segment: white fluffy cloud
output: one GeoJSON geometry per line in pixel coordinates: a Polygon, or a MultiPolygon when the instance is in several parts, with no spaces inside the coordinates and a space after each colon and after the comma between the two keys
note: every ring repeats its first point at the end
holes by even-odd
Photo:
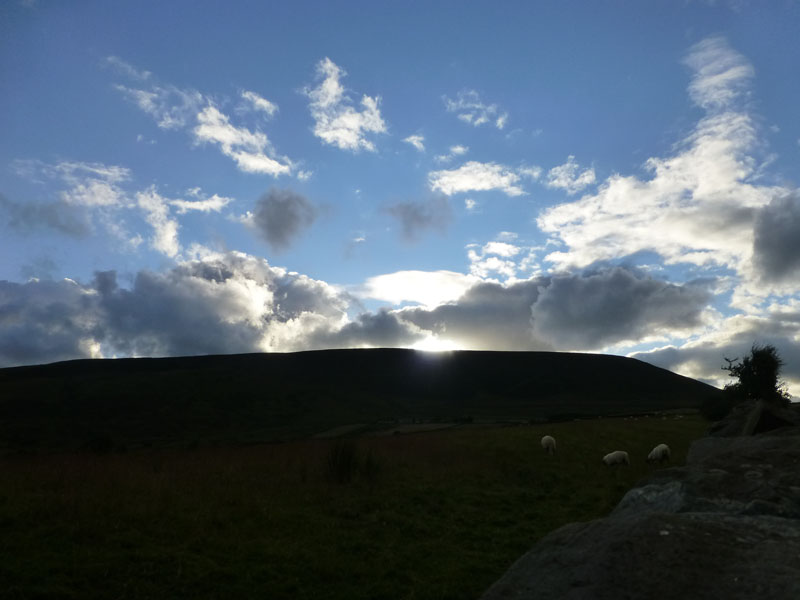
{"type": "Polygon", "coordinates": [[[290,173],[292,165],[286,158],[283,163],[269,155],[274,153],[265,133],[258,131],[253,132],[247,129],[233,126],[230,122],[229,118],[212,105],[207,105],[197,116],[198,125],[192,130],[197,142],[219,143],[222,153],[234,160],[241,171],[256,173],[261,173],[276,176],[290,173]]]}
{"type": "Polygon", "coordinates": [[[449,196],[460,192],[477,191],[500,190],[511,196],[518,196],[526,193],[518,184],[521,178],[518,172],[508,167],[494,162],[484,163],[473,161],[469,161],[456,169],[433,171],[429,173],[428,178],[429,184],[432,190],[437,190],[449,196]]]}
{"type": "Polygon", "coordinates": [[[579,172],[579,166],[574,156],[570,155],[564,164],[553,168],[548,171],[546,182],[547,187],[564,189],[570,195],[575,194],[595,182],[596,178],[595,173],[593,168],[589,168],[579,172]]]}
{"type": "Polygon", "coordinates": [[[447,111],[456,113],[457,117],[464,122],[472,125],[476,127],[488,123],[494,124],[497,129],[504,129],[509,117],[508,113],[499,109],[497,104],[486,104],[480,98],[480,94],[474,90],[462,90],[457,95],[456,99],[452,99],[445,96],[443,99],[447,111]]]}
{"type": "Polygon", "coordinates": [[[148,71],[138,69],[116,56],[112,55],[105,58],[106,64],[120,72],[124,75],[132,79],[143,81],[150,79],[152,75],[152,73],[148,71]]]}
{"type": "Polygon", "coordinates": [[[380,97],[361,96],[361,111],[353,107],[340,80],[347,73],[327,57],[317,64],[317,78],[319,82],[315,88],[306,88],[305,93],[310,101],[309,107],[315,122],[313,131],[324,143],[355,152],[362,150],[376,151],[374,143],[365,136],[369,134],[387,133],[387,128],[379,109],[380,97]]]}
{"type": "Polygon", "coordinates": [[[407,143],[408,143],[414,147],[417,151],[421,152],[425,152],[424,140],[424,136],[420,135],[412,135],[402,140],[407,143]]]}
{"type": "Polygon", "coordinates": [[[521,247],[502,241],[492,241],[480,246],[476,244],[469,245],[467,255],[470,262],[470,273],[477,277],[484,279],[494,276],[500,276],[506,278],[513,278],[517,273],[519,266],[514,258],[522,251],[521,247]]]}
{"type": "Polygon", "coordinates": [[[176,258],[181,249],[178,237],[179,224],[169,217],[169,204],[175,203],[158,194],[154,186],[144,191],[136,193],[136,200],[140,208],[144,211],[146,220],[154,228],[154,233],[151,239],[151,248],[171,258],[176,258]]]}
{"type": "Polygon", "coordinates": [[[469,147],[461,145],[454,145],[449,148],[448,154],[437,155],[434,159],[438,162],[448,162],[454,159],[455,157],[464,155],[469,151],[469,147]]]}
{"type": "Polygon", "coordinates": [[[787,189],[765,185],[758,180],[759,164],[756,157],[760,146],[755,119],[736,104],[741,88],[751,76],[752,68],[742,68],[744,59],[718,38],[694,46],[686,61],[695,71],[690,88],[694,99],[709,110],[689,136],[681,142],[672,156],[649,159],[645,165],[651,176],[645,179],[615,174],[600,185],[597,193],[543,211],[536,222],[565,248],[545,257],[559,268],[588,265],[594,262],[628,256],[641,251],[654,251],[668,263],[727,266],[746,276],[751,272],[754,221],[758,211],[778,195],[786,195],[787,189]]]}
{"type": "Polygon", "coordinates": [[[473,285],[480,281],[476,277],[446,270],[432,271],[407,270],[370,277],[363,285],[356,287],[352,291],[357,297],[381,300],[397,305],[406,302],[416,303],[428,307],[434,307],[449,301],[456,300],[473,285]]]}
{"type": "MultiPolygon", "coordinates": [[[[208,198],[202,197],[197,200],[185,200],[179,199],[170,201],[169,204],[176,207],[178,214],[185,214],[188,212],[220,212],[224,207],[233,202],[233,198],[223,197],[215,194],[208,198]]],[[[198,189],[195,193],[199,193],[198,189]]]]}
{"type": "MultiPolygon", "coordinates": [[[[229,116],[221,112],[211,99],[192,89],[182,89],[175,86],[155,83],[149,73],[146,78],[136,77],[137,70],[116,59],[127,67],[119,70],[129,77],[139,80],[140,88],[129,87],[119,84],[114,87],[156,120],[158,126],[163,129],[190,129],[195,143],[207,143],[218,144],[223,154],[234,160],[240,171],[278,176],[291,173],[293,166],[292,161],[285,157],[278,156],[267,137],[263,132],[233,125],[229,116]]],[[[270,117],[278,111],[278,106],[253,92],[245,90],[240,95],[253,110],[263,112],[270,117]]]]}
{"type": "Polygon", "coordinates": [[[719,110],[730,106],[744,95],[749,93],[750,81],[755,73],[754,69],[742,55],[732,50],[725,39],[721,37],[712,37],[704,40],[694,46],[684,61],[693,72],[693,78],[689,87],[690,96],[695,103],[708,110],[719,110]]]}
{"type": "Polygon", "coordinates": [[[265,113],[268,117],[272,117],[278,110],[278,106],[254,92],[246,90],[241,92],[241,97],[248,102],[253,109],[265,113]]]}
{"type": "Polygon", "coordinates": [[[135,88],[119,84],[114,87],[147,114],[154,118],[159,128],[166,129],[180,129],[190,123],[194,116],[205,101],[204,96],[195,90],[187,89],[181,89],[171,85],[164,86],[152,84],[146,89],[135,88]]]}

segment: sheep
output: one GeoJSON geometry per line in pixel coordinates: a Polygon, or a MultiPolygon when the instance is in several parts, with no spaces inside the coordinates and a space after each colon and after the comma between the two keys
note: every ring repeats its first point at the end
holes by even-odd
{"type": "Polygon", "coordinates": [[[546,435],[541,439],[541,444],[543,449],[549,454],[554,455],[556,451],[556,440],[552,436],[546,435]]]}
{"type": "Polygon", "coordinates": [[[625,465],[630,465],[630,461],[628,453],[625,451],[618,450],[605,455],[602,460],[608,466],[612,466],[624,464],[625,465]]]}
{"type": "Polygon", "coordinates": [[[663,443],[654,447],[649,454],[646,460],[649,463],[659,463],[668,462],[670,459],[671,453],[670,449],[668,445],[663,443]]]}

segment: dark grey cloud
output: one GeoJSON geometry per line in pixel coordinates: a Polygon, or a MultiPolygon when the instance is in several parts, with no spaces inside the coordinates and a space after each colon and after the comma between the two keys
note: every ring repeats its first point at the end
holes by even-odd
{"type": "Polygon", "coordinates": [[[726,365],[725,358],[740,359],[747,355],[754,343],[760,345],[769,344],[774,346],[785,363],[782,372],[782,377],[800,380],[800,344],[797,340],[800,328],[796,322],[788,322],[777,319],[753,319],[740,326],[728,336],[720,336],[716,339],[682,347],[669,347],[648,352],[637,353],[632,357],[669,370],[687,372],[693,377],[713,383],[722,378],[723,384],[732,382],[721,368],[726,365]]]}
{"type": "Polygon", "coordinates": [[[763,281],[778,282],[800,274],[800,193],[794,191],[793,193],[774,199],[757,213],[754,229],[754,264],[763,281]]]}
{"type": "Polygon", "coordinates": [[[20,203],[11,200],[0,193],[0,218],[5,226],[20,233],[28,234],[40,229],[49,228],[73,237],[80,238],[87,236],[91,231],[91,227],[85,212],[76,207],[63,202],[52,202],[40,203],[36,202],[20,203]]]}
{"type": "Polygon", "coordinates": [[[234,252],[182,263],[164,272],[140,271],[124,288],[113,271],[97,273],[90,284],[61,281],[0,282],[0,367],[90,356],[94,354],[126,356],[163,356],[250,352],[264,350],[288,351],[327,348],[408,346],[433,335],[469,349],[508,350],[565,350],[588,349],[651,333],[659,328],[684,327],[698,323],[709,294],[701,283],[679,286],[655,280],[619,267],[589,274],[532,279],[507,285],[482,281],[468,289],[457,301],[431,309],[416,307],[393,311],[366,312],[351,320],[346,315],[358,305],[353,299],[328,284],[272,266],[262,259],[234,252]]]}
{"type": "Polygon", "coordinates": [[[253,225],[259,234],[270,246],[275,252],[285,251],[302,232],[313,224],[317,217],[319,211],[307,198],[290,190],[283,190],[273,188],[257,200],[253,215],[253,225]]]}
{"type": "Polygon", "coordinates": [[[531,307],[539,297],[540,287],[548,285],[548,279],[535,279],[504,286],[497,283],[483,282],[472,286],[455,302],[439,306],[431,310],[423,308],[405,309],[398,313],[402,319],[454,342],[463,348],[491,350],[553,350],[553,344],[535,334],[531,318],[531,307]]]}
{"type": "Polygon", "coordinates": [[[381,310],[376,313],[364,313],[360,315],[353,321],[340,328],[328,331],[320,330],[310,337],[309,342],[315,348],[389,347],[409,346],[425,338],[426,334],[400,319],[396,313],[385,310],[381,310]]]}
{"type": "Polygon", "coordinates": [[[152,355],[182,355],[251,352],[263,349],[265,338],[286,336],[275,325],[290,323],[304,315],[313,315],[317,318],[285,340],[286,345],[304,345],[304,339],[315,325],[341,319],[347,306],[346,300],[324,283],[269,266],[265,261],[234,254],[214,259],[182,264],[165,273],[139,272],[130,289],[119,289],[114,274],[102,273],[97,275],[94,285],[101,297],[99,302],[107,328],[104,337],[111,346],[129,354],[152,355]]]}
{"type": "Polygon", "coordinates": [[[121,287],[115,271],[99,272],[89,285],[65,280],[57,282],[0,283],[0,367],[86,357],[98,349],[105,355],[131,355],[158,356],[250,352],[266,349],[296,350],[309,348],[315,331],[340,328],[349,305],[348,298],[324,283],[271,266],[266,261],[238,253],[231,253],[198,261],[187,262],[163,273],[140,271],[128,287],[121,287]]]}
{"type": "Polygon", "coordinates": [[[505,286],[495,283],[483,282],[472,287],[456,301],[430,310],[423,308],[405,309],[398,313],[401,318],[467,348],[494,350],[582,350],[599,349],[623,340],[638,339],[659,330],[686,329],[700,325],[703,311],[711,298],[707,281],[699,281],[683,285],[676,285],[646,277],[628,269],[617,267],[589,273],[537,278],[505,286]]]}
{"type": "Polygon", "coordinates": [[[96,325],[94,303],[90,290],[69,280],[57,281],[33,281],[21,284],[0,280],[0,367],[34,363],[49,362],[90,356],[91,346],[86,342],[96,335],[96,325]]]}
{"type": "Polygon", "coordinates": [[[549,285],[542,288],[538,298],[531,308],[535,331],[544,338],[553,340],[558,347],[564,349],[598,349],[625,340],[637,340],[660,329],[671,330],[692,328],[701,325],[703,311],[711,299],[708,280],[678,285],[654,279],[623,267],[617,267],[595,272],[565,275],[553,277],[549,285]]]}
{"type": "Polygon", "coordinates": [[[453,216],[452,209],[447,197],[441,196],[425,201],[415,201],[401,202],[385,207],[383,211],[396,219],[400,224],[403,237],[408,241],[416,241],[426,230],[435,230],[444,231],[452,220],[453,216]]]}

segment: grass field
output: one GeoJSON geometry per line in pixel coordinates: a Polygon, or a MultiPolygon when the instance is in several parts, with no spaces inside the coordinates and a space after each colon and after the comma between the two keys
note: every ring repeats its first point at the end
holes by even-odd
{"type": "Polygon", "coordinates": [[[5,458],[0,461],[0,598],[270,598],[356,598],[475,599],[542,535],[568,522],[604,516],[636,481],[653,469],[643,461],[654,444],[666,441],[673,449],[673,464],[682,464],[690,442],[702,435],[708,425],[698,416],[660,418],[598,419],[545,425],[497,428],[465,427],[425,433],[361,438],[345,442],[330,439],[270,445],[170,450],[105,455],[77,454],[5,458]],[[628,468],[606,469],[601,462],[602,454],[615,449],[628,450],[634,463],[628,468]],[[554,458],[544,455],[538,443],[545,432],[557,437],[559,452],[554,458]]]}

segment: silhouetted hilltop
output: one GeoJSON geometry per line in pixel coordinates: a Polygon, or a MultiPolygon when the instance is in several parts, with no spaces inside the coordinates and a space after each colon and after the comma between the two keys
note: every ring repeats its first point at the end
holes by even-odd
{"type": "Polygon", "coordinates": [[[166,358],[79,360],[44,365],[0,369],[0,447],[9,450],[28,447],[68,448],[93,443],[124,445],[267,441],[303,437],[340,425],[443,420],[553,420],[583,416],[641,413],[696,406],[720,390],[634,359],[604,355],[537,352],[493,352],[465,351],[435,354],[400,349],[367,349],[166,358]]]}

